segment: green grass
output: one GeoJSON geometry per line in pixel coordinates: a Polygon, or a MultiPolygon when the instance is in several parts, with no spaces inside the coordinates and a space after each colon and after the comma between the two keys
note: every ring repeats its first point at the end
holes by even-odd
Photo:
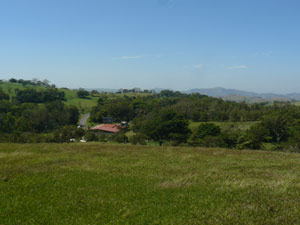
{"type": "MultiPolygon", "coordinates": [[[[71,105],[73,105],[79,108],[82,113],[90,111],[92,107],[96,106],[97,104],[97,97],[92,97],[85,99],[78,98],[76,90],[59,89],[64,92],[65,92],[66,96],[66,104],[71,105]]],[[[31,85],[24,86],[20,84],[16,83],[12,83],[6,82],[5,83],[1,83],[0,86],[3,90],[5,92],[9,94],[11,98],[15,96],[15,89],[19,89],[22,90],[26,88],[33,88],[38,90],[45,89],[45,87],[39,86],[29,86],[31,85]]]]}
{"type": "Polygon", "coordinates": [[[297,106],[300,106],[300,101],[298,101],[296,102],[292,103],[297,106]]]}
{"type": "Polygon", "coordinates": [[[64,89],[61,91],[64,91],[66,95],[66,99],[67,99],[66,103],[70,105],[73,105],[79,108],[81,112],[90,112],[91,108],[97,105],[97,97],[90,97],[85,99],[79,98],[77,96],[77,92],[74,90],[68,90],[64,89]]]}
{"type": "Polygon", "coordinates": [[[115,145],[87,143],[85,144],[0,144],[0,224],[144,224],[298,224],[300,217],[300,155],[274,152],[245,151],[214,149],[134,146],[128,145],[115,145]]]}
{"type": "MultiPolygon", "coordinates": [[[[102,94],[100,93],[98,97],[90,97],[85,99],[79,98],[77,96],[77,92],[76,90],[68,89],[61,88],[60,90],[66,93],[66,104],[71,105],[78,107],[81,113],[91,112],[90,111],[93,107],[97,105],[97,100],[99,96],[105,96],[109,98],[110,99],[127,96],[128,97],[136,97],[140,96],[140,97],[152,95],[154,94],[149,93],[130,93],[122,94],[110,93],[102,94]]],[[[15,96],[15,89],[19,89],[22,90],[26,88],[33,88],[38,90],[45,89],[45,87],[41,86],[33,86],[29,85],[25,86],[22,85],[17,83],[3,82],[4,83],[0,83],[0,87],[2,88],[4,92],[9,94],[11,98],[15,96]]]]}
{"type": "Polygon", "coordinates": [[[34,88],[38,90],[46,89],[44,88],[46,87],[38,86],[34,86],[28,85],[30,86],[24,86],[18,83],[14,83],[4,82],[5,83],[0,83],[0,87],[2,88],[4,92],[9,94],[11,98],[15,96],[15,89],[24,90],[22,89],[30,88],[34,88]]]}
{"type": "MultiPolygon", "coordinates": [[[[255,121],[252,121],[248,122],[210,122],[208,123],[213,123],[221,127],[222,130],[231,129],[241,130],[244,131],[248,129],[257,122],[255,121]]],[[[198,128],[200,124],[205,123],[206,122],[196,122],[190,121],[189,128],[193,131],[194,131],[198,128]]]]}

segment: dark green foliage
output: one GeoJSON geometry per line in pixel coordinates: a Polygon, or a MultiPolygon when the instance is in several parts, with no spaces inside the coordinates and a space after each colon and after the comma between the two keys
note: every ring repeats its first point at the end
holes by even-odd
{"type": "Polygon", "coordinates": [[[218,147],[223,148],[227,147],[227,145],[223,139],[222,137],[218,136],[206,136],[200,140],[199,141],[199,146],[204,147],[210,147],[210,148],[214,147],[218,147]]]}
{"type": "Polygon", "coordinates": [[[129,121],[133,119],[136,115],[136,111],[139,109],[137,105],[131,102],[132,101],[128,98],[120,98],[109,101],[105,101],[104,99],[100,98],[99,98],[98,102],[98,106],[93,108],[91,112],[91,119],[93,122],[97,122],[99,123],[103,122],[103,117],[112,117],[115,121],[119,122],[124,121],[129,121]]]}
{"type": "Polygon", "coordinates": [[[108,140],[107,135],[103,134],[102,134],[98,136],[99,140],[99,142],[107,142],[107,138],[108,140]]]}
{"type": "Polygon", "coordinates": [[[222,135],[221,129],[220,127],[212,123],[204,123],[200,125],[196,131],[192,136],[189,141],[190,145],[195,146],[214,147],[225,147],[226,145],[225,141],[221,138],[221,133],[222,135]]]}
{"type": "Polygon", "coordinates": [[[94,132],[90,131],[86,133],[84,137],[86,141],[91,142],[99,141],[98,135],[97,137],[94,132]]]}
{"type": "Polygon", "coordinates": [[[77,91],[77,96],[80,98],[87,98],[89,96],[89,92],[81,88],[77,91]]]}
{"type": "Polygon", "coordinates": [[[79,114],[78,109],[73,106],[67,106],[62,102],[58,101],[49,103],[44,105],[40,105],[29,103],[25,103],[18,105],[4,101],[0,101],[0,132],[12,133],[16,131],[25,132],[47,132],[65,125],[76,125],[78,120],[79,114]]]}
{"type": "Polygon", "coordinates": [[[11,78],[10,80],[9,78],[9,82],[13,83],[17,83],[17,80],[15,78],[11,78]]]}
{"type": "Polygon", "coordinates": [[[246,142],[244,143],[239,143],[245,146],[242,147],[246,148],[255,149],[260,149],[262,143],[265,142],[269,141],[270,137],[270,135],[269,131],[263,124],[259,123],[260,124],[253,125],[246,133],[246,142]]]}
{"type": "Polygon", "coordinates": [[[202,123],[198,128],[196,132],[193,136],[193,138],[197,139],[201,139],[207,136],[217,136],[221,135],[221,128],[218,126],[212,123],[202,123]]]}
{"type": "Polygon", "coordinates": [[[171,90],[163,90],[160,92],[160,96],[163,97],[180,97],[185,95],[181,93],[182,92],[176,91],[175,92],[171,90]]]}
{"type": "Polygon", "coordinates": [[[222,132],[222,136],[221,136],[226,145],[227,148],[232,148],[232,149],[236,148],[239,136],[241,135],[241,131],[239,130],[236,131],[232,130],[226,130],[222,132]]]}
{"type": "Polygon", "coordinates": [[[272,139],[273,142],[279,143],[282,141],[283,141],[287,140],[288,136],[289,128],[289,124],[292,120],[291,116],[287,113],[283,111],[275,112],[263,118],[262,122],[262,126],[267,130],[268,130],[269,134],[272,139]]]}
{"type": "Polygon", "coordinates": [[[209,116],[208,113],[204,112],[194,112],[192,113],[192,117],[191,119],[195,122],[207,122],[209,120],[209,116]]]}
{"type": "Polygon", "coordinates": [[[147,116],[144,121],[141,121],[140,130],[141,133],[144,134],[154,141],[160,141],[160,143],[165,140],[170,141],[175,141],[179,143],[186,142],[191,132],[188,127],[188,122],[183,116],[176,113],[172,111],[166,110],[162,110],[164,111],[156,112],[152,113],[147,116]]]}
{"type": "Polygon", "coordinates": [[[111,141],[118,143],[127,143],[129,142],[128,138],[125,134],[121,133],[117,133],[119,134],[111,135],[110,137],[111,141]]]}
{"type": "Polygon", "coordinates": [[[10,98],[8,94],[3,92],[0,90],[0,100],[9,100],[10,98]]]}
{"type": "Polygon", "coordinates": [[[47,135],[40,134],[36,133],[28,132],[16,132],[12,133],[0,133],[0,142],[3,143],[42,143],[47,142],[47,135]]]}
{"type": "Polygon", "coordinates": [[[147,141],[147,136],[142,134],[137,134],[130,137],[130,143],[134,145],[140,144],[141,145],[146,145],[147,141]]]}
{"type": "Polygon", "coordinates": [[[91,96],[95,97],[99,95],[99,92],[96,90],[92,90],[90,94],[91,94],[91,96]]]}
{"type": "Polygon", "coordinates": [[[65,93],[58,90],[59,89],[52,88],[48,88],[45,90],[38,91],[38,90],[31,88],[26,88],[28,89],[20,90],[16,89],[16,95],[15,99],[21,103],[41,103],[54,101],[58,100],[63,101],[65,101],[65,93]]]}
{"type": "MultiPolygon", "coordinates": [[[[46,79],[42,81],[38,80],[39,79],[26,80],[20,79],[18,80],[14,78],[12,78],[8,80],[10,81],[8,82],[13,83],[18,83],[23,85],[24,86],[28,85],[35,86],[41,86],[48,87],[50,86],[50,82],[46,79]]],[[[52,85],[53,87],[56,85],[52,85]]]]}
{"type": "Polygon", "coordinates": [[[82,138],[85,134],[85,131],[82,129],[75,126],[65,126],[61,128],[56,130],[53,132],[47,135],[47,142],[53,142],[57,143],[70,142],[71,139],[75,139],[78,140],[82,138]]]}

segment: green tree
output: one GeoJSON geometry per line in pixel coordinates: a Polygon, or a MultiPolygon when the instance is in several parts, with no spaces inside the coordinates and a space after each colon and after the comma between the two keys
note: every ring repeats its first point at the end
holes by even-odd
{"type": "Polygon", "coordinates": [[[197,130],[194,135],[194,138],[199,139],[204,138],[206,136],[216,136],[221,135],[221,128],[213,123],[204,123],[200,124],[197,130]]]}
{"type": "Polygon", "coordinates": [[[282,141],[286,140],[288,138],[289,130],[289,124],[291,121],[291,117],[286,113],[282,111],[278,111],[270,114],[264,117],[261,125],[268,131],[270,136],[272,139],[272,141],[277,143],[278,144],[282,141]]]}
{"type": "Polygon", "coordinates": [[[6,93],[0,91],[0,100],[9,100],[10,98],[10,96],[6,93]]]}
{"type": "Polygon", "coordinates": [[[81,88],[77,91],[77,96],[80,98],[87,98],[89,96],[89,92],[81,88]]]}
{"type": "MultiPolygon", "coordinates": [[[[221,147],[221,146],[217,145],[217,146],[208,145],[210,139],[211,140],[217,140],[216,138],[211,138],[214,137],[221,136],[222,132],[220,127],[212,123],[203,123],[201,124],[200,124],[196,131],[192,136],[189,142],[189,144],[193,145],[194,146],[216,147],[218,146],[221,147]]],[[[221,139],[217,141],[220,143],[222,138],[219,138],[221,139]]],[[[223,146],[224,141],[222,141],[222,145],[223,146]]]]}
{"type": "Polygon", "coordinates": [[[160,145],[165,141],[174,141],[180,143],[186,142],[191,132],[188,126],[188,121],[182,116],[172,111],[168,110],[163,110],[163,111],[151,113],[151,114],[147,116],[145,120],[141,122],[140,131],[143,134],[147,135],[151,139],[160,143],[160,145]]]}
{"type": "Polygon", "coordinates": [[[269,134],[270,136],[269,130],[260,123],[259,123],[250,127],[250,129],[245,132],[247,133],[242,134],[238,139],[237,148],[242,149],[260,149],[263,142],[265,142],[269,141],[270,137],[269,134]]]}

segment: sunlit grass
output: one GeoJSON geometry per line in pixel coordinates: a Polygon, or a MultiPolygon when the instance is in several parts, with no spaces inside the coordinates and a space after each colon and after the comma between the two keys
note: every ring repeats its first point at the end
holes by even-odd
{"type": "Polygon", "coordinates": [[[120,145],[85,143],[87,144],[0,144],[0,224],[298,224],[300,216],[300,155],[271,152],[229,150],[221,149],[186,148],[120,145]]]}

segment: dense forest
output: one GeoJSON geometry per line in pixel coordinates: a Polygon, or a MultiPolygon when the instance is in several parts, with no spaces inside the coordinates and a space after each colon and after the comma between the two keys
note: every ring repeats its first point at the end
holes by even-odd
{"type": "Polygon", "coordinates": [[[231,148],[236,149],[260,149],[298,151],[300,146],[300,107],[287,103],[274,102],[274,104],[262,103],[250,104],[227,101],[199,94],[184,94],[176,91],[164,90],[159,93],[134,94],[128,95],[124,93],[108,94],[95,91],[88,92],[82,89],[76,90],[79,98],[97,97],[97,104],[91,110],[91,123],[97,124],[103,122],[103,118],[110,117],[114,119],[116,123],[123,121],[129,122],[129,128],[123,129],[119,134],[111,136],[104,135],[100,137],[91,132],[77,127],[80,115],[78,107],[67,104],[64,89],[59,89],[45,81],[34,80],[30,81],[13,79],[5,82],[22,84],[23,90],[15,89],[13,95],[0,88],[0,142],[67,142],[71,139],[84,137],[89,141],[113,141],[121,143],[143,144],[156,143],[162,145],[170,145],[231,148]],[[245,123],[251,121],[255,121],[249,129],[243,130],[229,127],[225,129],[219,126],[217,122],[245,123]],[[192,123],[199,123],[195,130],[189,127],[192,123]]]}

